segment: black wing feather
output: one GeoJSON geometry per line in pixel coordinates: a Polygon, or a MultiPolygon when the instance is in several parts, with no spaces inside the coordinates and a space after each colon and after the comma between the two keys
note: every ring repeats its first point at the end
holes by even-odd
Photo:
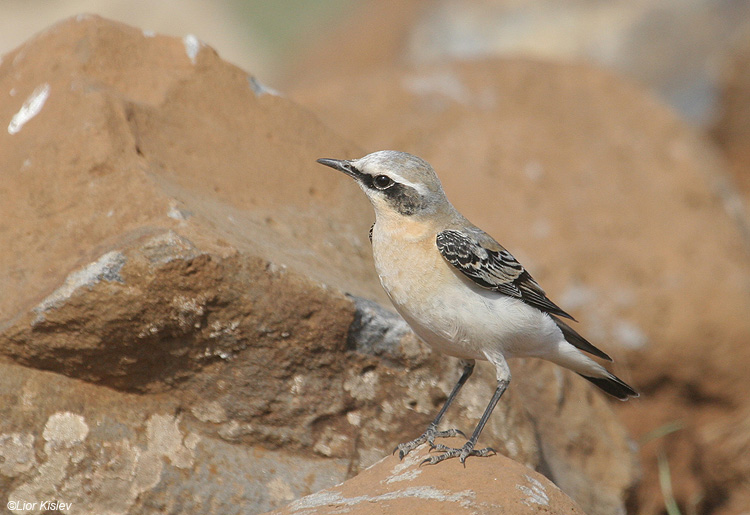
{"type": "Polygon", "coordinates": [[[547,313],[574,320],[574,318],[548,299],[542,288],[510,253],[498,245],[499,249],[494,250],[484,247],[474,239],[460,231],[447,230],[439,233],[436,239],[438,249],[448,262],[480,286],[521,300],[530,305],[547,313]]]}

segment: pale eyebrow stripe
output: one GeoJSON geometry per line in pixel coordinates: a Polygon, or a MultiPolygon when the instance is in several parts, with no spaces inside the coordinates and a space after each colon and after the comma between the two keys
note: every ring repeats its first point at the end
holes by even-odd
{"type": "Polygon", "coordinates": [[[421,194],[425,194],[426,190],[423,184],[414,183],[405,179],[401,176],[395,172],[389,171],[388,173],[391,178],[395,181],[406,186],[413,188],[421,194]]]}

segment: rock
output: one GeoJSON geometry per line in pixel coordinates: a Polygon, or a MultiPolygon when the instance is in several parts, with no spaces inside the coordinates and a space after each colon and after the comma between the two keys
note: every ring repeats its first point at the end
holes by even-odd
{"type": "MultiPolygon", "coordinates": [[[[196,38],[168,39],[89,15],[57,24],[5,57],[0,64],[0,90],[10,92],[10,100],[1,104],[0,165],[5,174],[0,188],[0,334],[2,413],[0,424],[0,489],[8,500],[71,502],[70,513],[263,512],[344,480],[388,454],[397,443],[416,437],[434,416],[458,376],[456,361],[431,352],[382,303],[387,302],[374,274],[367,239],[372,210],[355,185],[315,163],[317,157],[365,154],[290,100],[270,93],[259,81],[225,62],[196,38]]],[[[544,367],[510,389],[484,431],[481,442],[578,490],[586,484],[600,513],[620,510],[635,476],[628,436],[600,395],[563,372],[544,367]],[[586,441],[586,459],[562,435],[586,441]],[[601,478],[599,469],[618,463],[620,473],[601,478]],[[523,389],[536,390],[534,402],[525,402],[523,389]]],[[[494,371],[481,365],[444,422],[471,431],[494,389],[494,371]]],[[[520,364],[534,372],[537,363],[520,364]]]]}
{"type": "MultiPolygon", "coordinates": [[[[181,40],[143,36],[139,31],[92,18],[53,27],[5,59],[0,70],[2,87],[16,92],[17,101],[4,103],[2,118],[10,121],[38,84],[48,84],[49,93],[38,113],[12,134],[6,133],[0,142],[9,172],[5,182],[3,240],[13,245],[3,255],[3,297],[0,301],[0,327],[8,328],[7,353],[24,363],[39,358],[75,377],[97,374],[88,365],[76,366],[82,348],[95,352],[104,336],[111,339],[117,329],[104,327],[98,336],[91,326],[83,333],[54,319],[58,316],[103,326],[119,322],[136,337],[143,332],[191,332],[196,324],[209,333],[224,327],[211,328],[211,297],[222,294],[209,291],[225,271],[205,254],[226,258],[246,250],[274,259],[279,274],[286,266],[322,281],[344,285],[349,291],[379,295],[377,288],[369,288],[372,273],[357,226],[367,227],[371,214],[354,200],[356,189],[315,168],[314,160],[322,148],[352,149],[291,103],[271,95],[256,96],[245,73],[223,62],[208,48],[199,51],[194,67],[181,40]],[[182,286],[195,291],[165,291],[156,271],[176,276],[206,279],[182,286]],[[170,297],[148,299],[125,281],[130,270],[136,278],[149,277],[155,294],[170,297]],[[133,316],[149,308],[149,301],[166,308],[162,314],[133,331],[133,316]],[[327,212],[328,227],[299,220],[299,209],[312,214],[327,212]],[[310,126],[312,135],[303,145],[288,146],[299,126],[310,126]],[[100,288],[105,298],[123,302],[106,313],[98,312],[104,301],[90,294],[100,288]],[[74,336],[66,339],[52,333],[56,323],[74,336]],[[204,110],[184,110],[181,105],[203,104],[204,110]],[[217,131],[232,133],[233,138],[217,138],[217,131]],[[58,138],[54,149],[40,143],[58,138]],[[266,151],[261,155],[251,149],[261,144],[266,151]],[[235,157],[219,164],[221,154],[235,157]],[[65,305],[77,311],[66,316],[65,305]],[[197,195],[211,190],[212,197],[197,195]]],[[[120,346],[134,352],[145,344],[122,339],[120,346]]],[[[120,356],[123,366],[133,370],[132,356],[120,356]]],[[[121,370],[102,363],[114,375],[122,375],[121,370]]]]}
{"type": "Polygon", "coordinates": [[[314,161],[325,148],[333,154],[355,150],[290,101],[263,92],[258,83],[195,40],[145,36],[141,31],[94,17],[78,17],[50,28],[1,60],[0,84],[11,100],[0,105],[0,117],[9,127],[0,136],[4,175],[1,207],[0,347],[4,358],[25,366],[4,365],[0,489],[8,500],[73,502],[72,512],[180,512],[186,497],[224,513],[250,505],[262,512],[344,479],[352,468],[340,458],[309,453],[298,459],[271,447],[313,448],[311,427],[327,429],[326,415],[344,409],[343,373],[326,368],[334,352],[338,364],[355,311],[353,303],[326,283],[378,298],[364,244],[371,213],[355,201],[357,189],[318,169],[314,161]]]}
{"type": "MultiPolygon", "coordinates": [[[[438,466],[419,466],[429,454],[427,445],[422,445],[400,462],[396,456],[387,456],[353,478],[339,485],[299,499],[285,507],[272,513],[276,515],[301,513],[310,514],[328,514],[339,513],[364,514],[389,512],[400,513],[413,513],[423,511],[438,514],[458,514],[462,513],[483,514],[524,514],[533,513],[584,514],[583,510],[545,477],[522,465],[501,455],[485,459],[468,459],[465,467],[455,460],[442,463],[438,466]]],[[[446,446],[461,446],[463,439],[445,439],[446,446]]]]}
{"type": "MultiPolygon", "coordinates": [[[[40,503],[47,500],[70,503],[69,513],[167,513],[205,511],[225,513],[246,513],[249,505],[257,514],[347,478],[347,460],[308,456],[296,457],[284,452],[235,444],[223,438],[207,434],[203,426],[222,422],[222,417],[201,421],[205,416],[191,416],[173,396],[126,394],[56,374],[14,365],[0,365],[3,379],[0,383],[2,426],[0,434],[0,453],[5,459],[0,470],[0,487],[5,501],[37,502],[36,510],[10,510],[16,513],[41,513],[40,503]]],[[[203,405],[197,404],[193,408],[194,414],[203,405]]]]}
{"type": "MultiPolygon", "coordinates": [[[[587,65],[558,64],[519,59],[501,59],[423,66],[382,67],[362,74],[329,75],[300,85],[291,92],[292,97],[314,110],[328,124],[372,150],[392,148],[419,154],[435,167],[449,197],[461,212],[508,247],[557,301],[581,321],[581,332],[616,358],[615,371],[642,392],[642,399],[614,406],[635,436],[656,434],[682,420],[686,427],[643,447],[643,487],[630,502],[650,514],[663,510],[656,459],[659,446],[671,451],[674,488],[680,505],[689,506],[696,491],[703,492],[702,506],[720,505],[741,483],[717,484],[705,466],[688,465],[723,459],[704,439],[705,424],[736,425],[732,406],[747,406],[748,379],[739,363],[750,364],[750,351],[746,343],[750,334],[750,266],[747,221],[717,149],[707,140],[648,94],[617,77],[587,65]]],[[[572,461],[586,462],[584,447],[577,447],[559,461],[561,469],[548,475],[589,513],[595,512],[584,494],[570,489],[575,481],[562,469],[572,461]]],[[[589,474],[617,484],[620,492],[633,468],[619,469],[604,459],[589,474]]],[[[527,373],[539,374],[545,368],[512,368],[515,388],[525,406],[532,404],[537,387],[522,384],[527,373]]],[[[748,476],[737,461],[732,478],[748,476]]],[[[539,425],[542,409],[533,416],[539,425]]],[[[551,378],[560,372],[544,370],[551,378]]]]}

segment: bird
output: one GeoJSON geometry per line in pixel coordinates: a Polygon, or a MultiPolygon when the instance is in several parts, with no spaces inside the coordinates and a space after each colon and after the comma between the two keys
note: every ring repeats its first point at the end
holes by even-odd
{"type": "Polygon", "coordinates": [[[511,380],[507,359],[519,357],[540,358],[574,371],[608,394],[623,401],[639,395],[633,388],[583,352],[608,361],[612,358],[589,342],[564,320],[575,321],[573,317],[548,298],[545,292],[513,255],[488,234],[467,220],[448,200],[436,172],[425,160],[404,152],[384,149],[353,160],[322,158],[316,162],[344,173],[354,179],[367,196],[375,211],[375,221],[369,230],[375,268],[381,284],[397,311],[424,342],[437,351],[458,358],[462,369],[459,379],[436,416],[421,436],[396,447],[400,459],[425,442],[441,454],[433,454],[421,463],[435,464],[457,456],[463,465],[469,456],[489,456],[496,453],[491,447],[475,449],[479,436],[511,380]],[[457,429],[439,430],[438,426],[447,410],[473,372],[477,360],[486,360],[495,366],[496,388],[474,431],[461,448],[455,448],[436,443],[434,439],[466,434],[457,429]]]}

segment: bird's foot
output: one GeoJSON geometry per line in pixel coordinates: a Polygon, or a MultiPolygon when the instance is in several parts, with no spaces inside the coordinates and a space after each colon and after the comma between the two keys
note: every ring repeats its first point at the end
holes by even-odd
{"type": "Polygon", "coordinates": [[[439,444],[434,443],[435,438],[451,437],[460,435],[466,438],[466,435],[461,431],[457,429],[451,429],[438,432],[437,427],[431,424],[421,436],[411,441],[400,444],[395,448],[393,452],[399,451],[399,459],[403,459],[407,454],[425,442],[429,443],[431,449],[439,447],[446,447],[439,444]]]}
{"type": "Polygon", "coordinates": [[[490,447],[478,450],[474,449],[474,443],[470,440],[461,448],[453,448],[440,444],[434,445],[433,448],[438,451],[444,451],[443,454],[435,455],[422,461],[420,465],[427,463],[433,465],[450,458],[458,457],[461,463],[465,465],[465,460],[470,456],[477,456],[484,457],[496,454],[495,450],[490,447]]]}

